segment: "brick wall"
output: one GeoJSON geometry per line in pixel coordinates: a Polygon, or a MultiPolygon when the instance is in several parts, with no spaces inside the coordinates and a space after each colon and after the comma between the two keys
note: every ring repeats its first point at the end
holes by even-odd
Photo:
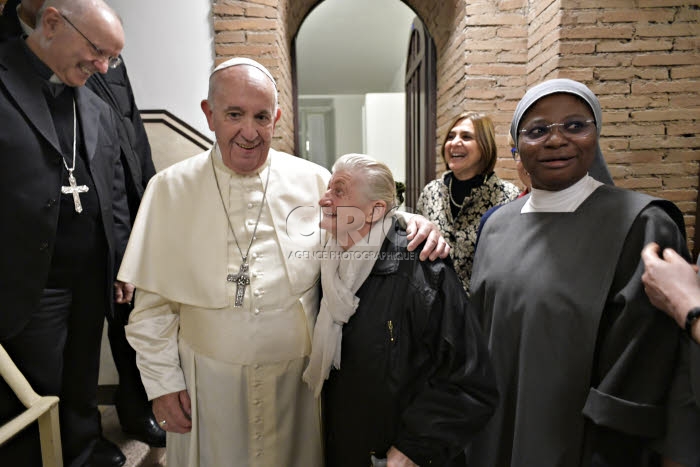
{"type": "MultiPolygon", "coordinates": [[[[517,177],[507,144],[507,134],[511,116],[519,99],[526,90],[528,29],[526,13],[527,0],[505,0],[501,1],[483,0],[471,1],[457,0],[454,7],[454,14],[444,14],[444,18],[437,17],[438,22],[448,29],[448,37],[445,41],[435,34],[438,59],[437,65],[438,85],[437,108],[437,135],[436,150],[439,155],[439,145],[453,119],[462,111],[477,111],[490,115],[495,124],[499,149],[498,174],[504,178],[516,181],[517,177]]],[[[443,161],[438,157],[438,173],[445,168],[443,161]]],[[[432,25],[434,21],[428,21],[427,25],[432,25]]]]}
{"type": "MultiPolygon", "coordinates": [[[[700,0],[414,0],[405,0],[426,25],[436,43],[438,102],[436,151],[450,121],[463,110],[477,110],[489,114],[495,121],[500,155],[496,171],[506,179],[517,180],[507,145],[507,133],[513,110],[528,87],[547,78],[566,77],[584,82],[599,96],[603,109],[604,124],[601,145],[617,184],[674,201],[684,211],[690,239],[694,231],[700,141],[697,132],[700,111],[700,0]]],[[[213,0],[217,61],[236,55],[251,56],[268,66],[279,83],[283,115],[273,145],[290,152],[294,146],[291,70],[292,41],[302,21],[319,0],[213,0]]],[[[438,156],[438,171],[445,169],[438,156]]]]}
{"type": "Polygon", "coordinates": [[[277,82],[279,94],[279,104],[282,111],[282,117],[277,126],[273,143],[274,148],[292,153],[294,142],[291,73],[291,49],[286,26],[289,16],[287,2],[283,0],[258,0],[244,1],[214,0],[212,4],[213,24],[216,35],[215,42],[216,64],[235,56],[239,56],[253,58],[268,68],[277,82]]]}
{"type": "MultiPolygon", "coordinates": [[[[669,0],[562,0],[557,19],[556,41],[548,45],[548,50],[555,50],[554,67],[541,76],[531,72],[536,78],[532,82],[551,77],[570,77],[586,83],[598,96],[602,104],[604,122],[601,145],[617,185],[652,194],[675,202],[684,213],[689,238],[694,237],[700,140],[697,129],[700,116],[700,2],[688,7],[688,2],[669,0]]],[[[531,46],[529,56],[534,56],[531,46]]]]}

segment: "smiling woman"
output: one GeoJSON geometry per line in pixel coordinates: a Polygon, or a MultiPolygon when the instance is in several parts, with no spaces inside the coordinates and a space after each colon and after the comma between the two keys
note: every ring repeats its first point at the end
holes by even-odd
{"type": "Polygon", "coordinates": [[[501,180],[494,172],[497,156],[494,127],[489,117],[476,113],[464,113],[455,119],[443,142],[442,155],[449,170],[440,178],[429,183],[424,189],[418,201],[417,211],[437,225],[452,248],[451,253],[455,268],[462,282],[464,289],[468,291],[479,222],[482,216],[491,208],[515,199],[520,192],[516,186],[509,182],[501,180]]]}
{"type": "Polygon", "coordinates": [[[574,95],[559,93],[542,98],[527,111],[520,125],[518,151],[525,170],[529,173],[533,188],[554,191],[565,189],[582,179],[587,173],[594,160],[598,142],[592,110],[587,104],[574,95]],[[549,123],[553,120],[561,123],[549,123]]]}
{"type": "Polygon", "coordinates": [[[649,440],[664,434],[667,397],[676,363],[679,334],[673,322],[654,310],[643,290],[640,251],[651,240],[687,255],[682,214],[673,203],[602,184],[587,173],[600,153],[601,108],[595,95],[582,83],[562,79],[545,82],[531,89],[517,105],[510,132],[532,181],[532,194],[501,207],[484,225],[474,263],[470,304],[485,331],[503,400],[480,439],[474,441],[470,465],[523,467],[532,465],[583,466],[642,466],[651,454],[649,440]]]}
{"type": "Polygon", "coordinates": [[[336,161],[329,186],[319,203],[323,211],[322,226],[333,238],[326,244],[321,268],[322,300],[313,335],[312,351],[303,377],[318,396],[323,392],[326,466],[351,467],[370,465],[371,456],[386,459],[388,465],[414,466],[432,465],[448,467],[464,466],[464,448],[489,417],[496,402],[497,393],[484,343],[474,315],[467,313],[467,298],[452,267],[445,261],[419,261],[418,254],[407,250],[406,224],[392,212],[395,202],[395,185],[392,173],[386,165],[362,154],[347,154],[336,161]]]}

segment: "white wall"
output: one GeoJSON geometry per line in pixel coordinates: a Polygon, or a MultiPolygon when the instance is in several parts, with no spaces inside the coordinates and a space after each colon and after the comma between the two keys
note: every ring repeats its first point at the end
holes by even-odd
{"type": "Polygon", "coordinates": [[[335,113],[335,130],[336,158],[347,153],[365,153],[386,163],[392,171],[396,180],[405,182],[405,95],[402,91],[395,93],[371,93],[363,95],[304,95],[299,98],[319,98],[332,99],[335,113]]]}
{"type": "Polygon", "coordinates": [[[362,153],[363,147],[362,110],[364,102],[364,95],[334,95],[333,97],[335,108],[335,123],[336,159],[344,154],[353,153],[362,153]]]}
{"type": "Polygon", "coordinates": [[[207,136],[212,137],[200,108],[200,101],[207,96],[208,77],[214,63],[213,40],[213,31],[210,12],[211,0],[151,0],[145,1],[123,0],[106,0],[122,17],[127,42],[122,54],[125,60],[138,107],[143,110],[152,109],[167,110],[207,136]]]}
{"type": "Polygon", "coordinates": [[[396,69],[406,58],[411,27],[416,14],[401,0],[325,0],[317,3],[301,25],[296,38],[296,48],[298,91],[304,94],[363,94],[369,92],[393,92],[387,86],[391,83],[396,69]]]}
{"type": "Polygon", "coordinates": [[[350,153],[362,153],[364,145],[363,136],[363,124],[362,119],[365,94],[320,95],[316,94],[312,95],[299,95],[300,103],[305,99],[328,99],[332,100],[334,109],[334,129],[335,151],[333,155],[334,160],[342,155],[350,153]]]}
{"type": "Polygon", "coordinates": [[[403,62],[396,69],[392,81],[388,90],[390,92],[405,92],[406,70],[406,61],[405,58],[403,62]]]}
{"type": "Polygon", "coordinates": [[[366,154],[371,156],[387,164],[394,175],[395,180],[405,182],[405,93],[371,93],[366,95],[365,102],[365,122],[366,154]]]}

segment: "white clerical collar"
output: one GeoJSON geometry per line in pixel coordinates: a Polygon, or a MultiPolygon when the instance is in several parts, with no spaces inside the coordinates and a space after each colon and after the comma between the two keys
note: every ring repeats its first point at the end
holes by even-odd
{"type": "MultiPolygon", "coordinates": [[[[18,4],[16,9],[17,13],[17,17],[21,28],[28,37],[35,29],[33,28],[23,21],[19,13],[19,11],[21,4],[18,4]]],[[[54,74],[49,78],[49,82],[57,84],[63,84],[63,82],[54,74]]]]}
{"type": "Polygon", "coordinates": [[[260,177],[261,177],[265,169],[269,167],[272,154],[273,150],[269,149],[267,158],[263,164],[253,173],[245,175],[236,172],[225,165],[220,149],[216,142],[212,150],[213,154],[212,156],[216,167],[230,174],[233,178],[240,177],[244,178],[249,177],[254,175],[260,177]]]}
{"type": "Polygon", "coordinates": [[[557,191],[550,191],[532,188],[530,197],[526,202],[521,210],[521,213],[536,212],[574,212],[602,183],[594,179],[591,176],[587,175],[571,186],[563,190],[557,191]]]}

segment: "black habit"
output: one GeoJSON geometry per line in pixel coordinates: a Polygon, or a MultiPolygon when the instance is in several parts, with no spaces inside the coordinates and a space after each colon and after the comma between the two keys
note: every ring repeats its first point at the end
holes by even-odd
{"type": "Polygon", "coordinates": [[[476,255],[470,302],[486,334],[503,400],[483,434],[473,442],[470,466],[614,466],[627,467],[645,465],[650,440],[664,434],[667,397],[678,352],[679,330],[673,321],[650,304],[640,280],[643,269],[639,252],[651,241],[687,254],[682,216],[674,204],[641,194],[604,185],[597,188],[573,213],[520,212],[526,197],[499,208],[485,224],[476,255]]]}

